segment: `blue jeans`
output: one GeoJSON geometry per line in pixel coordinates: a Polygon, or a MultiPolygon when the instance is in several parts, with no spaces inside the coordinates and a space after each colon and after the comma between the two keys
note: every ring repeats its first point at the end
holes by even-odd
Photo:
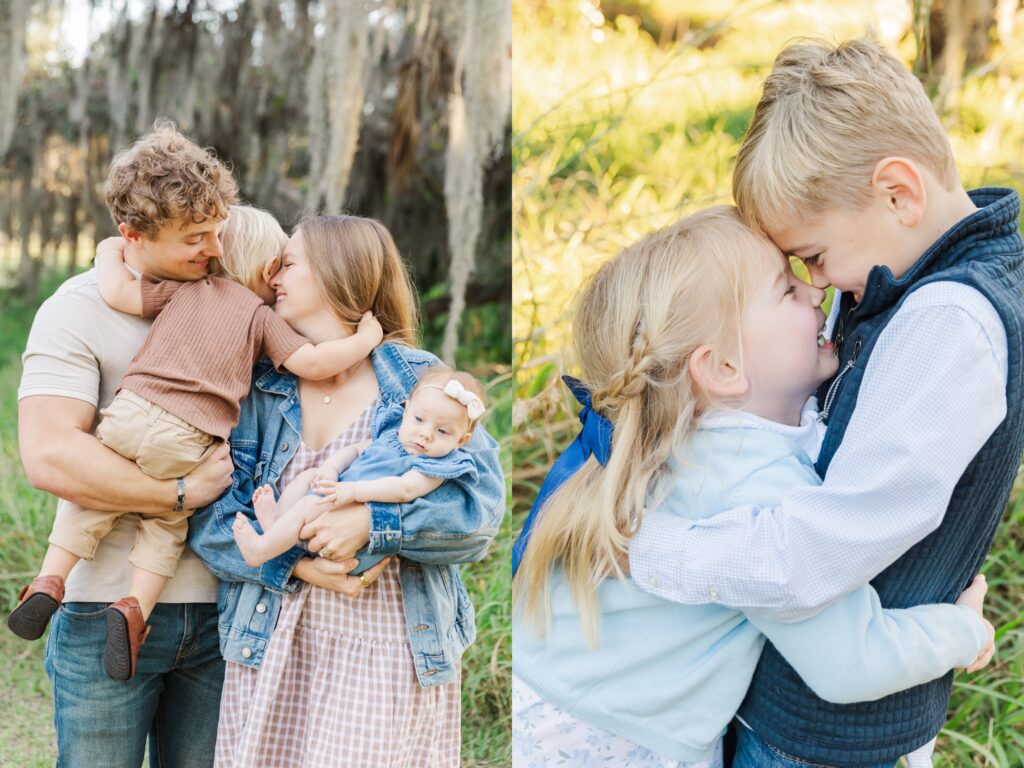
{"type": "MultiPolygon", "coordinates": [[[[740,723],[736,723],[736,729],[738,733],[737,746],[732,768],[832,768],[825,764],[803,760],[785,754],[767,743],[751,730],[740,723]]],[[[865,768],[892,768],[893,763],[885,763],[865,768]]]]}
{"type": "Polygon", "coordinates": [[[140,768],[148,736],[151,768],[196,768],[212,766],[224,667],[219,648],[217,604],[158,604],[149,619],[151,630],[139,653],[136,675],[126,683],[110,679],[103,670],[102,659],[106,629],[103,603],[65,603],[53,618],[45,655],[45,666],[52,683],[58,748],[57,768],[140,768]]]}

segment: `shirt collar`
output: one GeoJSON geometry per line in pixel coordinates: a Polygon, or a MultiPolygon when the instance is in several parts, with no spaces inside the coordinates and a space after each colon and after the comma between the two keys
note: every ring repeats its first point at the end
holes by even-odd
{"type": "Polygon", "coordinates": [[[805,452],[812,461],[816,461],[826,430],[826,425],[819,423],[817,399],[811,395],[802,409],[800,422],[798,426],[787,425],[772,421],[744,410],[718,410],[708,412],[701,420],[699,429],[716,429],[737,428],[758,429],[776,434],[795,444],[805,452]]]}

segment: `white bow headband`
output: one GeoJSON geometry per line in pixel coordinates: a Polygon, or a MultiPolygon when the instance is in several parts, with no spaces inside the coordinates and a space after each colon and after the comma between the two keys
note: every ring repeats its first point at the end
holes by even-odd
{"type": "Polygon", "coordinates": [[[425,388],[434,388],[439,389],[446,395],[456,400],[461,404],[466,407],[470,420],[473,422],[477,421],[485,412],[485,408],[479,397],[474,393],[466,389],[461,382],[455,379],[450,379],[444,387],[432,384],[425,385],[425,388]]]}

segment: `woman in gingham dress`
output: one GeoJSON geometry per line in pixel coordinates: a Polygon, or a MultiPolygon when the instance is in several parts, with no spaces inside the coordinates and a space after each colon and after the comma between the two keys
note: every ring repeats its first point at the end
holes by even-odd
{"type": "Polygon", "coordinates": [[[322,340],[351,332],[352,320],[371,307],[385,329],[385,343],[365,362],[329,382],[297,381],[262,364],[231,441],[237,470],[232,493],[194,516],[192,545],[222,579],[221,632],[226,664],[215,765],[226,768],[459,766],[460,745],[460,688],[458,658],[472,637],[472,610],[453,563],[479,558],[501,520],[504,490],[494,442],[482,429],[465,447],[478,463],[479,480],[471,490],[452,480],[428,496],[397,509],[396,505],[351,505],[324,513],[302,534],[316,559],[297,548],[253,570],[244,565],[230,538],[230,525],[237,511],[252,517],[251,498],[253,487],[268,481],[278,491],[303,470],[315,466],[340,447],[374,437],[401,417],[401,403],[432,356],[413,350],[415,313],[409,280],[388,233],[379,223],[354,217],[320,217],[303,223],[286,248],[281,269],[271,283],[278,295],[277,312],[308,338],[322,340]],[[356,565],[351,556],[369,541],[373,529],[377,552],[398,553],[357,577],[346,573],[356,565]]]}

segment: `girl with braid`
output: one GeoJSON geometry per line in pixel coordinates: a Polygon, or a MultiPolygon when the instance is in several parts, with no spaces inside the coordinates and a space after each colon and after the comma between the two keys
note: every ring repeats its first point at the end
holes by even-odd
{"type": "Polygon", "coordinates": [[[824,430],[817,418],[816,388],[836,372],[837,357],[824,335],[823,291],[796,278],[783,254],[768,240],[744,227],[733,207],[717,205],[643,238],[603,266],[579,296],[572,331],[584,382],[565,378],[581,406],[582,431],[550,471],[514,551],[513,730],[514,763],[523,768],[558,764],[710,768],[722,765],[722,735],[743,699],[767,636],[819,696],[834,702],[868,701],[940,676],[955,667],[980,668],[991,658],[993,630],[980,614],[986,585],[979,576],[955,603],[884,611],[874,590],[866,584],[809,619],[793,624],[715,604],[712,584],[707,605],[679,605],[640,591],[624,572],[630,538],[643,526],[645,510],[660,507],[700,525],[703,518],[745,504],[774,504],[793,486],[821,484],[813,466],[824,430]]]}

